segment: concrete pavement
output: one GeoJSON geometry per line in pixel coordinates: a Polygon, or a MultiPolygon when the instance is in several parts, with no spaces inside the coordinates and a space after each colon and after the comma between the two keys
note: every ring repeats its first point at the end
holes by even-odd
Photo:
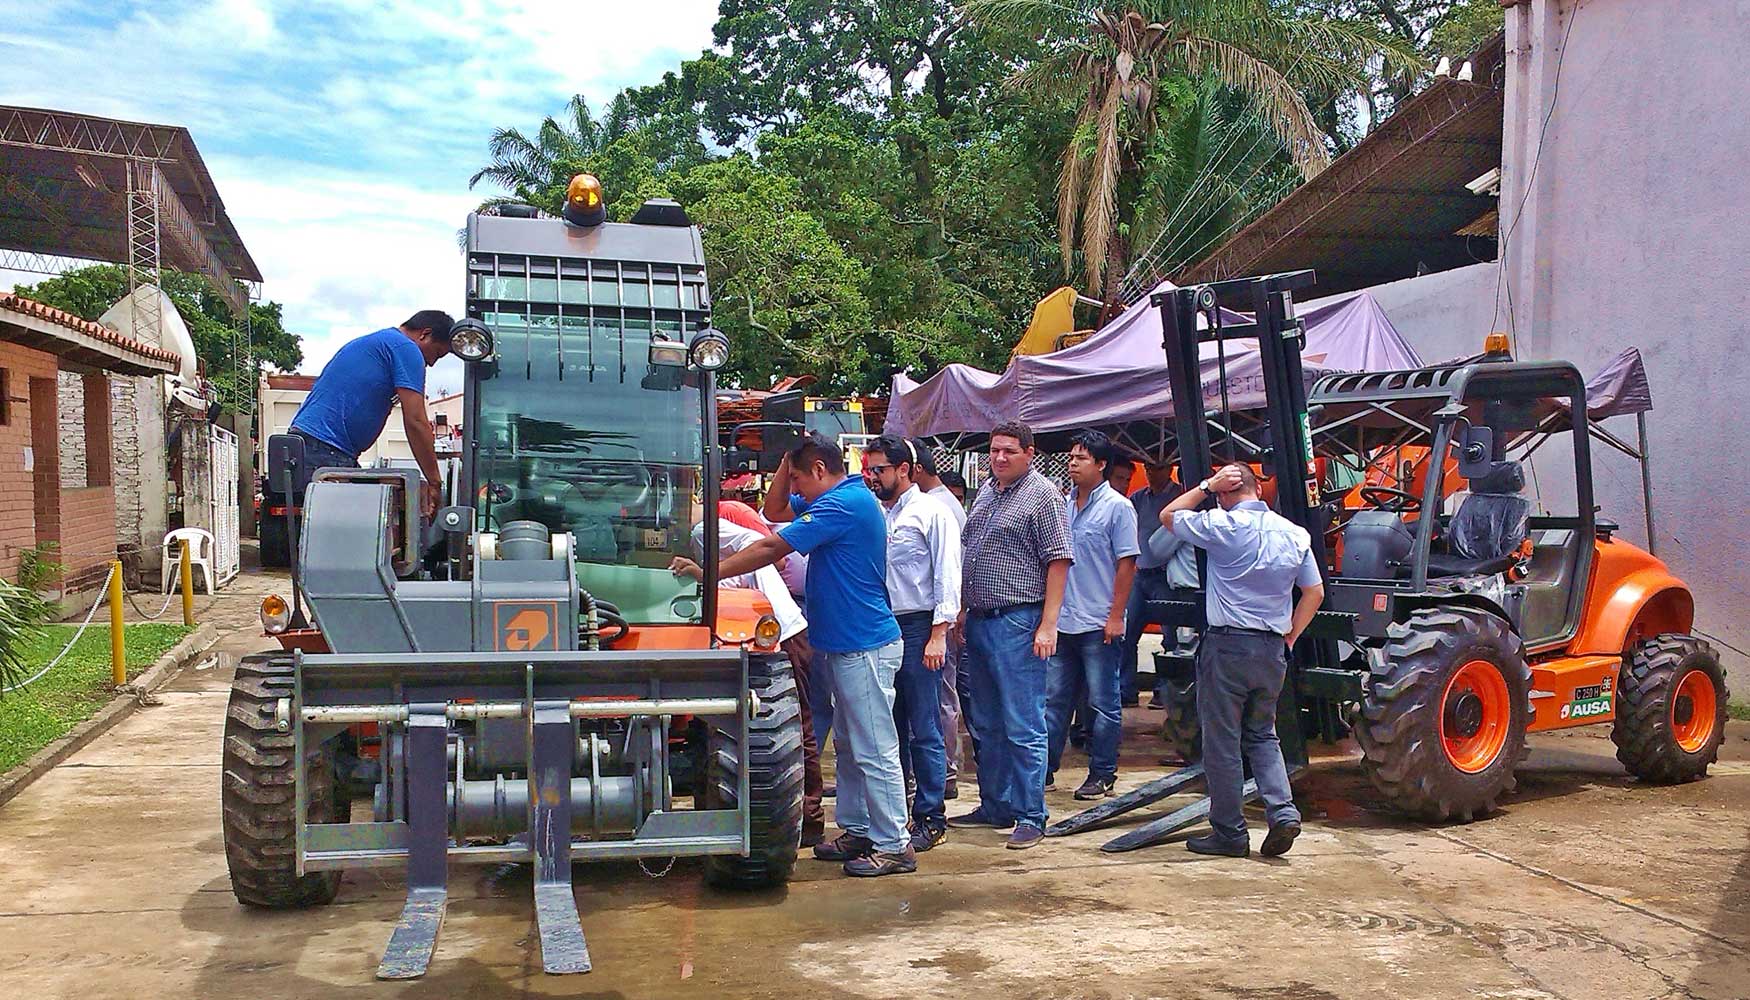
{"type": "MultiPolygon", "coordinates": [[[[526,866],[452,869],[452,903],[430,975],[415,983],[376,983],[372,974],[403,897],[398,872],[349,872],[335,905],[296,913],[245,911],[231,897],[218,827],[219,750],[229,668],[236,656],[263,646],[253,621],[259,595],[282,581],[250,575],[221,597],[207,614],[227,624],[217,662],[186,672],[146,707],[0,809],[0,996],[84,1000],[111,997],[458,997],[528,995],[611,997],[892,997],[896,996],[1314,998],[1350,997],[1653,998],[1750,996],[1750,729],[1734,723],[1718,775],[1677,789],[1641,787],[1621,774],[1603,729],[1536,738],[1517,793],[1488,821],[1436,829],[1403,822],[1382,811],[1354,764],[1338,755],[1318,762],[1300,789],[1309,827],[1288,858],[1275,861],[1196,860],[1176,844],[1115,857],[1099,853],[1100,832],[1009,853],[997,833],[955,831],[947,845],[921,857],[918,875],[847,881],[836,866],[805,861],[787,891],[726,896],[701,887],[696,861],[653,879],[631,865],[577,867],[577,896],[596,971],[580,978],[541,974],[526,866]]],[[[1159,745],[1144,731],[1159,715],[1132,709],[1119,790],[1158,776],[1159,745]]],[[[1054,816],[1074,810],[1067,791],[1050,796],[1054,816]]],[[[1078,757],[1063,772],[1079,779],[1078,757]]]]}

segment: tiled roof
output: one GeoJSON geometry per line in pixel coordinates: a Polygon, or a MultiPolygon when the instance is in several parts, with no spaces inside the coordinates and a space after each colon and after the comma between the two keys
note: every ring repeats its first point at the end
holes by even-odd
{"type": "Polygon", "coordinates": [[[0,293],[0,310],[10,310],[93,337],[119,350],[152,360],[179,366],[182,360],[178,354],[128,338],[100,324],[12,293],[0,293]]]}

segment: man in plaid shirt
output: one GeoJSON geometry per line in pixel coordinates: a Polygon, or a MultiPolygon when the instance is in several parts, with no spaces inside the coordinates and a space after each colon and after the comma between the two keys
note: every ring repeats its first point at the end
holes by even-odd
{"type": "Polygon", "coordinates": [[[990,431],[989,455],[992,478],[976,497],[963,534],[963,594],[961,624],[967,649],[972,712],[968,721],[978,734],[980,806],[971,813],[950,819],[950,826],[1014,828],[1006,847],[1023,850],[1039,843],[1046,820],[1044,789],[1047,763],[1046,662],[1056,651],[1059,614],[1072,555],[1061,491],[1033,468],[1034,442],[1031,428],[1019,422],[1005,422],[990,431]]]}

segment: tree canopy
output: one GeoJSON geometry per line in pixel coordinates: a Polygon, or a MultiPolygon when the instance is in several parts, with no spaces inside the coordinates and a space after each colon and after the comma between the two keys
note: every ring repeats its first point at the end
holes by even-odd
{"type": "Polygon", "coordinates": [[[1083,293],[1112,301],[1195,260],[1357,139],[1415,86],[1443,46],[1482,41],[1501,21],[1495,0],[721,0],[712,48],[593,110],[580,95],[528,133],[512,122],[492,133],[475,183],[488,185],[483,210],[513,200],[554,211],[572,174],[592,171],[605,185],[610,219],[624,220],[649,196],[677,198],[701,228],[714,298],[713,320],[733,341],[729,381],[761,389],[781,374],[815,374],[829,391],[874,391],[901,369],[923,376],[952,361],[1001,368],[1038,300],[1070,274],[1086,277],[1083,293]]]}

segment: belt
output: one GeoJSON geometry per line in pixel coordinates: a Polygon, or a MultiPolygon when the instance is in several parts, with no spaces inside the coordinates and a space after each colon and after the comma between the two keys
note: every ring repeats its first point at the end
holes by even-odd
{"type": "Polygon", "coordinates": [[[933,610],[917,610],[919,611],[899,612],[894,612],[895,621],[915,618],[919,616],[933,616],[933,610]]]}
{"type": "Polygon", "coordinates": [[[1285,636],[1270,630],[1248,628],[1229,626],[1211,626],[1206,630],[1210,633],[1224,635],[1263,637],[1268,637],[1283,641],[1285,636]]]}
{"type": "Polygon", "coordinates": [[[1042,608],[1042,602],[1025,602],[986,608],[977,608],[969,609],[969,616],[979,618],[995,618],[1021,609],[1042,608]]]}

